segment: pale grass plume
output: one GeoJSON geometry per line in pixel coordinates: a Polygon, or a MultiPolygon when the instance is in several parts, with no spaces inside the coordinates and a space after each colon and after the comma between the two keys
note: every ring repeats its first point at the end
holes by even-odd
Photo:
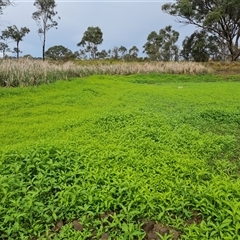
{"type": "Polygon", "coordinates": [[[14,60],[5,59],[0,61],[0,85],[5,87],[16,86],[23,86],[36,85],[44,83],[50,83],[60,79],[64,80],[68,80],[72,78],[84,77],[92,75],[125,75],[136,74],[159,73],[186,74],[195,74],[210,73],[209,69],[200,64],[191,62],[145,62],[141,63],[131,62],[127,62],[111,64],[99,64],[82,66],[73,62],[68,62],[60,64],[46,61],[26,59],[14,60]]]}

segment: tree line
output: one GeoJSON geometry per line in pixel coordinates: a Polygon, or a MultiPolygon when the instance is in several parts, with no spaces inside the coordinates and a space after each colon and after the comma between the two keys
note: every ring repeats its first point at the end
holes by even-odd
{"type": "MultiPolygon", "coordinates": [[[[147,55],[147,59],[155,61],[176,61],[181,60],[202,62],[210,60],[229,60],[236,61],[240,55],[239,41],[240,35],[240,0],[210,0],[206,1],[186,0],[177,0],[173,3],[168,3],[163,5],[162,10],[171,15],[176,16],[179,23],[196,26],[198,29],[189,36],[186,36],[182,43],[181,48],[176,44],[179,38],[179,32],[175,31],[170,25],[164,28],[159,30],[159,32],[153,31],[147,36],[146,42],[143,46],[143,52],[147,55]]],[[[38,27],[38,32],[42,45],[42,59],[48,58],[56,60],[83,59],[107,59],[105,58],[128,60],[134,60],[138,59],[139,49],[135,46],[129,49],[124,46],[116,47],[116,46],[111,49],[98,51],[98,46],[102,44],[103,40],[103,33],[99,27],[88,27],[81,40],[77,45],[80,49],[76,53],[61,45],[51,47],[47,50],[45,50],[47,32],[52,28],[57,28],[59,17],[57,17],[56,5],[55,0],[35,0],[34,5],[37,9],[32,15],[33,20],[35,21],[38,27]]],[[[19,59],[20,48],[19,44],[30,31],[27,27],[18,28],[15,24],[2,31],[0,46],[3,56],[10,51],[7,41],[11,39],[16,42],[16,46],[13,50],[19,59]]],[[[4,8],[13,3],[9,0],[0,0],[0,15],[4,8]]]]}

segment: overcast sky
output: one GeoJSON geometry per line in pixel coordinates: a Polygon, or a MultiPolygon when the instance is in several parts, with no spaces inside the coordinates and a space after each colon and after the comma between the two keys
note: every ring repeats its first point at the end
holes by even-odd
{"type": "MultiPolygon", "coordinates": [[[[103,33],[103,43],[99,46],[99,50],[105,49],[106,50],[111,49],[115,46],[119,47],[122,45],[128,49],[135,45],[138,47],[141,56],[143,50],[142,46],[146,43],[147,35],[152,31],[158,31],[168,25],[172,25],[174,30],[180,33],[178,44],[180,46],[186,35],[189,35],[196,29],[190,26],[183,26],[175,21],[175,18],[161,11],[161,6],[168,1],[158,1],[154,0],[144,1],[127,0],[123,1],[109,0],[102,1],[98,0],[92,1],[85,1],[77,0],[73,1],[67,0],[64,1],[56,0],[57,5],[56,10],[61,18],[58,22],[58,29],[50,29],[47,35],[46,49],[55,45],[62,45],[72,50],[73,52],[79,50],[77,43],[81,41],[83,34],[89,26],[100,27],[103,33]]],[[[37,10],[33,5],[34,1],[19,1],[15,0],[15,6],[10,6],[5,9],[0,19],[1,25],[0,29],[3,30],[8,26],[15,25],[19,28],[26,27],[30,28],[30,33],[26,35],[20,45],[21,55],[30,54],[35,57],[41,57],[41,51],[42,45],[37,32],[37,26],[35,22],[32,18],[32,13],[37,10]]],[[[9,44],[11,48],[15,47],[14,43],[9,44]]]]}

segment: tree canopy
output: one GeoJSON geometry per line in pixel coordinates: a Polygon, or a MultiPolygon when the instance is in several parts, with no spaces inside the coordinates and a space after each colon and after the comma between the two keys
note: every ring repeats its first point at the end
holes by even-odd
{"type": "Polygon", "coordinates": [[[71,50],[61,45],[55,45],[57,46],[50,47],[45,53],[45,57],[48,58],[55,60],[67,60],[74,59],[75,57],[71,50]]]}
{"type": "Polygon", "coordinates": [[[188,61],[192,61],[193,60],[197,62],[205,62],[209,60],[211,58],[215,60],[217,60],[221,58],[220,50],[218,44],[218,40],[216,36],[209,35],[203,30],[201,31],[196,31],[190,36],[185,38],[182,44],[183,48],[181,52],[182,57],[186,60],[188,61]]]}
{"type": "Polygon", "coordinates": [[[17,58],[19,58],[20,48],[19,50],[19,45],[20,41],[22,41],[24,36],[30,32],[30,31],[27,27],[23,27],[19,29],[18,29],[16,25],[12,25],[14,26],[8,26],[6,30],[2,31],[2,37],[3,39],[7,39],[9,38],[16,42],[17,45],[15,49],[14,47],[14,50],[17,54],[17,58]]]}
{"type": "Polygon", "coordinates": [[[1,42],[0,43],[0,51],[2,52],[3,58],[6,56],[6,52],[10,52],[10,49],[7,43],[1,42]]]}
{"type": "Polygon", "coordinates": [[[227,45],[230,53],[231,60],[234,61],[240,56],[239,42],[240,34],[240,0],[176,0],[175,3],[167,3],[162,6],[162,10],[172,15],[181,18],[177,18],[177,21],[184,24],[192,24],[216,36],[221,39],[222,43],[227,45]]]}
{"type": "Polygon", "coordinates": [[[108,57],[108,54],[106,50],[101,50],[103,51],[97,52],[97,57],[100,59],[104,59],[108,57]]]}
{"type": "Polygon", "coordinates": [[[89,53],[90,53],[91,58],[94,58],[94,60],[97,56],[98,49],[97,46],[101,44],[103,41],[103,34],[100,28],[98,27],[88,27],[86,31],[84,33],[82,39],[77,45],[78,46],[80,46],[85,47],[85,51],[89,53]]]}
{"type": "Polygon", "coordinates": [[[177,31],[173,30],[172,31],[172,26],[168,25],[164,29],[160,29],[159,33],[153,31],[148,35],[146,44],[143,46],[144,50],[144,52],[148,55],[151,60],[160,60],[164,61],[177,60],[178,56],[178,48],[175,44],[177,41],[179,37],[179,33],[177,31]]]}
{"type": "Polygon", "coordinates": [[[120,58],[123,59],[124,59],[127,53],[127,48],[126,47],[121,45],[118,49],[119,55],[120,53],[120,58]]]}
{"type": "MultiPolygon", "coordinates": [[[[45,57],[45,53],[46,35],[47,31],[54,27],[57,28],[58,23],[57,21],[53,19],[58,13],[55,9],[56,5],[55,0],[35,0],[34,5],[37,9],[32,15],[32,17],[35,21],[39,29],[38,28],[38,33],[42,42],[42,58],[44,61],[45,57]]],[[[57,18],[60,19],[60,17],[57,18]]]]}
{"type": "Polygon", "coordinates": [[[12,4],[13,3],[9,0],[0,0],[0,14],[2,14],[3,9],[8,6],[12,4]]]}
{"type": "Polygon", "coordinates": [[[138,56],[139,50],[135,45],[129,49],[129,53],[130,59],[136,59],[138,56]]]}

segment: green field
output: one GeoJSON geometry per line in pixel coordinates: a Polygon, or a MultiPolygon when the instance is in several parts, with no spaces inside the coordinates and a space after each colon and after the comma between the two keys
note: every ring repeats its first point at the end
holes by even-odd
{"type": "Polygon", "coordinates": [[[240,84],[238,76],[232,77],[209,75],[191,75],[150,74],[146,75],[112,76],[94,76],[68,81],[59,81],[46,85],[12,88],[0,88],[0,239],[109,239],[124,240],[189,239],[238,240],[240,235],[240,84]]]}

